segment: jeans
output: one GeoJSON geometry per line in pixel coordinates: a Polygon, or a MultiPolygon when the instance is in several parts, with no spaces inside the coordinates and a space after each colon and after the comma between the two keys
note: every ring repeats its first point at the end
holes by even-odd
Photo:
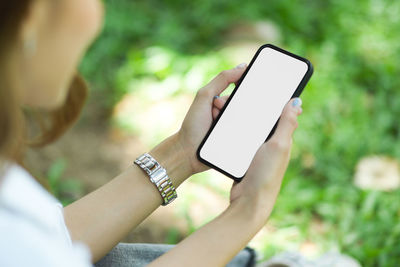
{"type": "MultiPolygon", "coordinates": [[[[176,245],[159,244],[137,243],[120,243],[115,247],[103,258],[95,264],[95,267],[132,267],[145,266],[175,246],[176,245]]],[[[256,252],[251,248],[247,247],[240,252],[225,266],[232,267],[254,267],[256,262],[256,252]]]]}

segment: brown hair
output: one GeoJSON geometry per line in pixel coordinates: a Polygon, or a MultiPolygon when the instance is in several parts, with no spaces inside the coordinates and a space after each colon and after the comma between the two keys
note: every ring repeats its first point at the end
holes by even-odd
{"type": "Polygon", "coordinates": [[[16,47],[20,47],[18,37],[20,26],[26,16],[30,6],[35,0],[20,0],[16,1],[0,1],[0,36],[7,36],[0,44],[0,164],[4,159],[17,162],[23,165],[23,155],[24,149],[28,146],[36,147],[45,145],[54,141],[64,133],[78,118],[87,97],[87,87],[83,79],[78,75],[75,76],[72,82],[64,105],[56,110],[49,112],[44,112],[34,111],[35,116],[29,116],[29,118],[33,118],[40,127],[40,132],[31,138],[27,132],[27,124],[28,116],[23,112],[19,96],[22,89],[18,81],[18,70],[13,56],[17,53],[16,47]]]}

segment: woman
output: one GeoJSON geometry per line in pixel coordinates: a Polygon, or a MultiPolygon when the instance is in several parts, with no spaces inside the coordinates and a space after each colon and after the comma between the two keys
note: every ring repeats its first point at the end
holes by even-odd
{"type": "MultiPolygon", "coordinates": [[[[20,0],[0,2],[0,57],[1,86],[0,91],[0,160],[1,164],[0,185],[0,266],[88,266],[99,261],[126,235],[163,203],[160,193],[139,165],[134,165],[97,190],[64,208],[31,177],[22,167],[24,145],[38,146],[52,142],[63,133],[78,117],[86,96],[86,87],[75,71],[85,51],[99,31],[102,23],[103,8],[100,0],[20,0]],[[42,123],[42,133],[30,139],[25,131],[22,107],[38,111],[35,118],[42,123]]],[[[297,116],[302,112],[300,99],[293,99],[284,108],[280,122],[273,137],[259,149],[243,181],[232,185],[229,207],[215,219],[175,246],[164,249],[165,253],[159,257],[151,258],[141,255],[145,259],[142,263],[151,262],[150,266],[224,266],[237,255],[249,256],[242,249],[265,224],[271,212],[288,163],[293,133],[297,126],[297,116]]],[[[237,81],[247,67],[244,63],[235,68],[223,71],[204,87],[199,90],[178,132],[170,136],[149,152],[166,170],[173,186],[177,187],[193,174],[209,169],[197,160],[195,151],[215,118],[226,101],[224,97],[216,98],[229,84],[237,81]]],[[[236,256],[236,267],[241,260],[240,256],[236,256]]],[[[136,250],[140,256],[140,247],[132,245],[136,250]]],[[[113,259],[115,264],[122,259],[113,259]]]]}

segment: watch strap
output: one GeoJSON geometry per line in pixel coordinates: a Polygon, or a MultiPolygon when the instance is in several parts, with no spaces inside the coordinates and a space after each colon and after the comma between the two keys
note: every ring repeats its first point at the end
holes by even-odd
{"type": "Polygon", "coordinates": [[[151,181],[157,188],[163,200],[162,206],[165,206],[172,202],[177,196],[176,190],[167,174],[166,170],[148,153],[144,153],[137,158],[134,162],[138,166],[147,173],[151,181]]]}

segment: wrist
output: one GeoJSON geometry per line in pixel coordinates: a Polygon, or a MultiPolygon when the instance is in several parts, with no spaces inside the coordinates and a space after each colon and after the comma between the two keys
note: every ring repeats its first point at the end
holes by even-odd
{"type": "Polygon", "coordinates": [[[184,181],[193,174],[189,159],[185,155],[184,149],[178,139],[177,134],[174,134],[163,141],[151,150],[149,153],[151,155],[165,168],[170,179],[175,188],[176,188],[184,181]]]}
{"type": "Polygon", "coordinates": [[[231,202],[228,208],[236,211],[245,219],[253,222],[261,227],[265,225],[272,211],[275,201],[265,197],[265,196],[258,192],[256,192],[250,196],[242,196],[238,198],[231,202]]]}

